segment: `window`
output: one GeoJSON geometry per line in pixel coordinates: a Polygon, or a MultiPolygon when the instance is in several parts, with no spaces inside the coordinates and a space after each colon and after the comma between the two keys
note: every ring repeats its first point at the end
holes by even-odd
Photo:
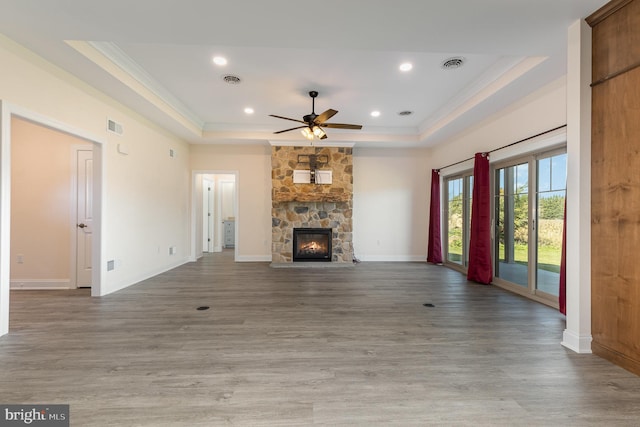
{"type": "Polygon", "coordinates": [[[535,229],[537,246],[536,271],[536,290],[557,297],[559,290],[559,277],[562,247],[562,240],[566,191],[566,153],[561,153],[537,159],[537,225],[535,229]]]}
{"type": "Polygon", "coordinates": [[[463,267],[468,266],[468,255],[471,206],[473,178],[470,174],[460,176],[445,178],[445,186],[446,212],[445,233],[446,237],[445,244],[445,262],[463,267]]]}

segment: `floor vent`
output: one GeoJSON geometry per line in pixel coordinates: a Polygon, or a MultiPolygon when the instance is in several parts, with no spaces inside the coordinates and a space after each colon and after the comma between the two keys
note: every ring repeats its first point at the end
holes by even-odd
{"type": "Polygon", "coordinates": [[[208,306],[201,306],[197,308],[198,311],[202,311],[207,310],[211,307],[208,306]]]}
{"type": "Polygon", "coordinates": [[[426,307],[435,307],[435,305],[431,303],[424,303],[423,306],[426,307]]]}

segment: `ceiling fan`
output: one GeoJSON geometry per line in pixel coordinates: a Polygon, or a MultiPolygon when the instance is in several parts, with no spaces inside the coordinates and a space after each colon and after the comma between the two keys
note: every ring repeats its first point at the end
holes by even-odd
{"type": "Polygon", "coordinates": [[[303,124],[303,126],[299,126],[275,132],[273,134],[278,134],[298,129],[302,129],[302,134],[308,139],[312,140],[316,137],[319,139],[326,139],[327,135],[322,128],[350,129],[357,130],[361,129],[362,125],[331,123],[327,123],[325,122],[339,112],[337,110],[329,109],[318,115],[315,112],[315,99],[318,95],[318,91],[310,91],[309,95],[312,99],[312,110],[311,114],[305,115],[301,120],[275,115],[269,115],[272,117],[298,122],[303,124]]]}

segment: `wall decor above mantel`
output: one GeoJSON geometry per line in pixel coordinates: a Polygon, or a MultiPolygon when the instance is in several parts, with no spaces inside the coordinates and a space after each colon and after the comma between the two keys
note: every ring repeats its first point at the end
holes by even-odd
{"type": "Polygon", "coordinates": [[[332,184],[332,171],[328,170],[293,170],[293,180],[294,184],[311,184],[309,183],[324,185],[328,185],[332,184]],[[312,180],[312,171],[313,173],[313,183],[312,180]]]}

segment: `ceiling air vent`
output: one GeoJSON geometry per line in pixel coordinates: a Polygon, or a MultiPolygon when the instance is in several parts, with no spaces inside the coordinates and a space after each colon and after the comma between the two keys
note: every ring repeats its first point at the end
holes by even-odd
{"type": "Polygon", "coordinates": [[[223,78],[224,81],[229,84],[234,85],[240,84],[241,80],[238,76],[232,75],[224,75],[223,78]]]}
{"type": "Polygon", "coordinates": [[[107,130],[118,135],[122,135],[123,133],[123,126],[120,124],[110,119],[108,119],[108,121],[107,130]]]}
{"type": "Polygon", "coordinates": [[[452,69],[456,69],[462,67],[464,63],[464,58],[462,57],[453,57],[445,60],[442,64],[442,68],[447,70],[452,69]]]}
{"type": "Polygon", "coordinates": [[[397,114],[400,116],[408,116],[412,114],[413,114],[413,112],[408,110],[403,110],[405,111],[401,111],[397,114]]]}

